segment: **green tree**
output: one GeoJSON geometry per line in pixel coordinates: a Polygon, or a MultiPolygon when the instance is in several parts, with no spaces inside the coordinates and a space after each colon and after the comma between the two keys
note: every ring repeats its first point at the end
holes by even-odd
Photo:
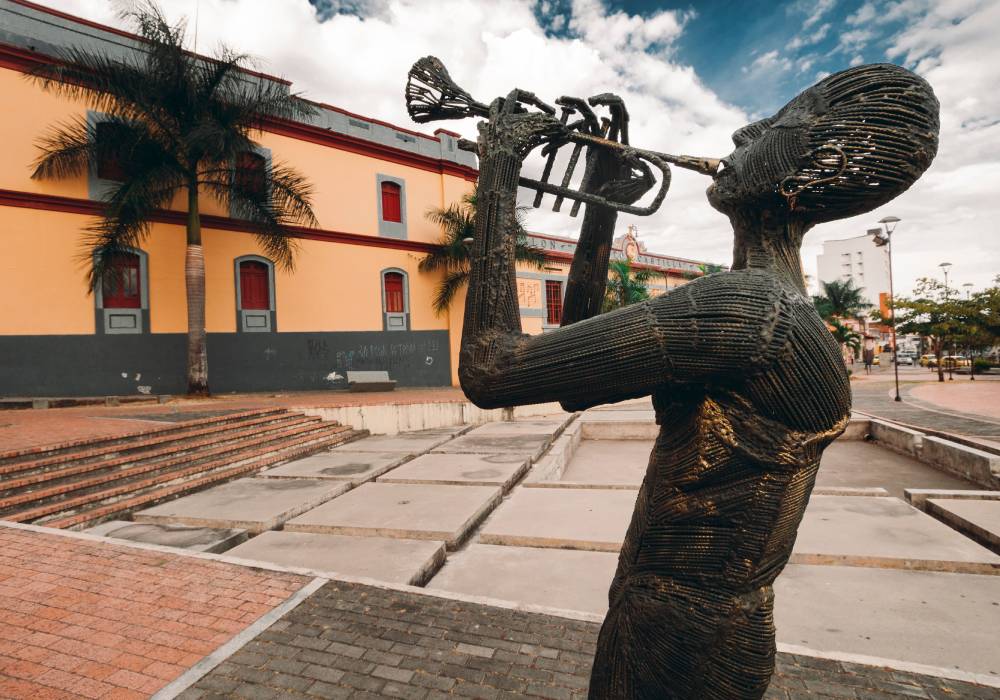
{"type": "Polygon", "coordinates": [[[948,343],[963,332],[962,318],[965,311],[960,300],[951,297],[948,290],[942,283],[930,278],[918,279],[913,298],[904,297],[895,299],[896,327],[898,333],[907,334],[918,334],[924,338],[936,360],[939,381],[944,382],[943,354],[948,343]]]}
{"type": "Polygon", "coordinates": [[[236,169],[241,157],[258,147],[252,137],[271,118],[289,119],[312,114],[314,109],[281,86],[246,73],[253,61],[247,56],[223,47],[213,60],[199,58],[184,49],[186,22],[170,25],[156,4],[143,2],[121,13],[144,40],[142,51],[111,55],[74,47],[63,52],[58,63],[38,69],[31,77],[48,91],[83,100],[103,114],[100,135],[95,122],[82,117],[55,126],[40,141],[33,177],[44,179],[76,178],[86,173],[94,163],[111,161],[120,165],[123,179],[107,191],[102,217],[86,231],[84,259],[91,291],[113,276],[116,257],[140,245],[149,234],[154,213],[169,206],[177,193],[184,192],[187,202],[187,249],[185,268],[188,328],[187,383],[189,395],[209,394],[205,323],[205,285],[199,197],[206,193],[226,205],[234,216],[249,222],[264,252],[283,269],[292,269],[295,247],[286,227],[292,224],[317,225],[311,206],[311,188],[303,176],[291,168],[265,162],[254,172],[236,169]]]}
{"type": "MultiPolygon", "coordinates": [[[[461,202],[452,204],[444,208],[434,208],[427,213],[427,219],[442,227],[443,233],[437,245],[419,262],[418,269],[426,273],[443,272],[444,276],[436,291],[433,304],[436,313],[440,315],[448,309],[460,289],[467,283],[470,270],[469,261],[470,243],[474,236],[477,199],[473,192],[464,196],[461,202]]],[[[517,238],[515,245],[515,260],[537,269],[542,269],[546,259],[543,251],[528,244],[527,233],[523,226],[522,219],[523,212],[519,209],[517,238]]]]}
{"type": "Polygon", "coordinates": [[[627,260],[612,260],[609,264],[609,278],[606,290],[603,308],[605,312],[631,305],[650,298],[648,283],[655,277],[663,276],[659,273],[647,268],[635,270],[627,260]]]}
{"type": "Polygon", "coordinates": [[[725,271],[726,267],[722,265],[713,263],[703,263],[698,265],[698,268],[703,275],[707,275],[725,271]]]}

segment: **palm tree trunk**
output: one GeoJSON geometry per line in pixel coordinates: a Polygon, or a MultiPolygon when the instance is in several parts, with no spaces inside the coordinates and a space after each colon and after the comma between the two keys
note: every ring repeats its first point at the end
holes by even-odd
{"type": "Polygon", "coordinates": [[[187,349],[187,392],[189,396],[209,396],[205,318],[205,271],[202,245],[197,180],[188,186],[187,244],[185,262],[185,272],[188,326],[187,349]]]}

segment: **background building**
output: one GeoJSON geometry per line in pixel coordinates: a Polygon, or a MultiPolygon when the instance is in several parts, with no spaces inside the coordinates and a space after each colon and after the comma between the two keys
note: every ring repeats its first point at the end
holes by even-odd
{"type": "MultiPolygon", "coordinates": [[[[312,182],[318,228],[293,228],[299,247],[293,273],[277,268],[256,243],[248,227],[207,194],[202,199],[202,229],[206,274],[206,320],[210,386],[214,392],[344,388],[347,370],[385,370],[403,386],[445,386],[455,383],[464,301],[462,292],[445,315],[436,315],[431,304],[442,275],[419,273],[418,263],[438,241],[442,231],[426,219],[427,211],[454,203],[473,190],[478,171],[475,156],[457,149],[457,135],[441,129],[429,135],[317,103],[317,114],[304,121],[270,120],[256,138],[261,148],[247,155],[247,167],[265,158],[290,164],[312,182]]],[[[102,184],[116,176],[111,164],[94,163],[89,174],[73,180],[32,180],[38,138],[55,124],[74,118],[101,120],[86,104],[43,91],[24,74],[65,47],[77,46],[118,55],[144,50],[142,42],[132,35],[22,0],[0,0],[0,94],[8,108],[0,111],[0,131],[5,145],[0,174],[0,224],[6,252],[0,263],[0,395],[88,395],[184,392],[187,324],[184,279],[185,201],[157,214],[148,239],[123,264],[123,283],[112,289],[87,289],[83,233],[101,211],[102,184]]],[[[551,264],[544,270],[517,273],[526,333],[558,326],[574,241],[537,234],[532,241],[546,251],[551,264]]],[[[669,272],[664,288],[698,273],[698,263],[647,253],[633,236],[618,242],[617,256],[629,245],[637,265],[660,266],[669,272]]],[[[289,81],[256,73],[251,77],[291,88],[289,81]]]]}
{"type": "Polygon", "coordinates": [[[867,301],[878,309],[884,305],[882,295],[889,295],[889,278],[888,259],[886,249],[875,246],[872,237],[865,235],[845,239],[824,241],[822,253],[817,258],[817,277],[820,282],[824,282],[853,280],[856,287],[862,290],[867,301]]]}

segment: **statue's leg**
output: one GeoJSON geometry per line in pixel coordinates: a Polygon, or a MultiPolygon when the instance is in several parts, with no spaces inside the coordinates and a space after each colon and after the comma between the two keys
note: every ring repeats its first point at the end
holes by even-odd
{"type": "Polygon", "coordinates": [[[773,595],[768,587],[745,596],[725,596],[727,602],[718,607],[711,604],[712,595],[693,600],[682,596],[675,600],[663,600],[661,591],[629,591],[609,612],[599,636],[589,693],[590,700],[758,700],[764,695],[771,678],[774,656],[773,595]]]}

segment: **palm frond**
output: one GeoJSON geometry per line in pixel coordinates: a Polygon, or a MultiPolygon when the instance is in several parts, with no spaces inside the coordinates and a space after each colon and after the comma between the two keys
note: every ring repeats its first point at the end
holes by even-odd
{"type": "Polygon", "coordinates": [[[88,271],[87,276],[88,289],[93,289],[104,280],[115,256],[134,248],[139,248],[149,233],[154,212],[167,206],[183,182],[181,174],[173,166],[153,166],[145,169],[133,168],[127,181],[114,188],[105,202],[103,216],[87,229],[80,257],[88,271]]]}
{"type": "Polygon", "coordinates": [[[255,235],[262,248],[277,265],[287,270],[294,269],[294,255],[298,248],[296,240],[289,235],[288,227],[294,225],[319,226],[311,205],[312,189],[306,178],[297,171],[287,166],[267,164],[265,172],[265,187],[261,190],[253,189],[234,176],[235,172],[232,168],[212,170],[201,174],[200,180],[218,200],[228,205],[235,216],[248,222],[255,228],[255,235]]]}
{"type": "Polygon", "coordinates": [[[455,270],[447,273],[435,293],[433,304],[436,315],[442,315],[447,311],[458,292],[468,281],[469,270],[455,270]]]}
{"type": "Polygon", "coordinates": [[[57,124],[36,141],[36,145],[40,152],[33,164],[32,179],[63,179],[77,177],[88,172],[91,163],[99,157],[93,126],[82,116],[71,120],[57,124]]]}

